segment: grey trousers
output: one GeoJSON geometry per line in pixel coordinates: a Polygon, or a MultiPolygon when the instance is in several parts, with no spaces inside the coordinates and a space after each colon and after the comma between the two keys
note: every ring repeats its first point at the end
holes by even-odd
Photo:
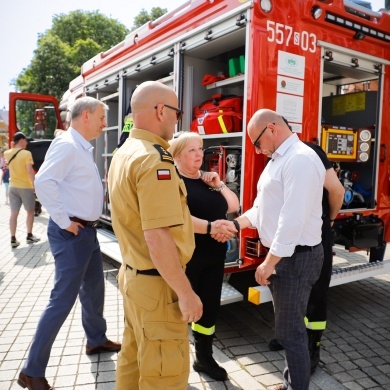
{"type": "Polygon", "coordinates": [[[284,388],[287,390],[308,390],[310,379],[310,360],[307,335],[304,319],[312,286],[318,278],[321,271],[323,260],[323,246],[320,244],[314,247],[302,247],[290,257],[282,258],[280,262],[276,265],[275,274],[270,277],[271,284],[269,286],[272,293],[275,315],[275,334],[277,339],[284,346],[286,361],[286,367],[284,371],[284,388]]]}

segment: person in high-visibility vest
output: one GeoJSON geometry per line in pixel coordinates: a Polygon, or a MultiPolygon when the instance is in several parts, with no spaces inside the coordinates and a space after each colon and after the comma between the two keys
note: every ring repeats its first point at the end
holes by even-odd
{"type": "Polygon", "coordinates": [[[121,147],[128,137],[132,128],[133,128],[133,119],[131,113],[127,115],[124,120],[124,124],[121,135],[120,140],[116,148],[113,153],[114,153],[121,147]]]}

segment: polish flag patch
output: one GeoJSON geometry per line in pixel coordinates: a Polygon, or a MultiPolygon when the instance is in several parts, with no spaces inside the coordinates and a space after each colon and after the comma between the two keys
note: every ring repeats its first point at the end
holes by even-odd
{"type": "Polygon", "coordinates": [[[157,172],[157,176],[158,180],[171,180],[171,173],[169,169],[158,169],[157,172]]]}

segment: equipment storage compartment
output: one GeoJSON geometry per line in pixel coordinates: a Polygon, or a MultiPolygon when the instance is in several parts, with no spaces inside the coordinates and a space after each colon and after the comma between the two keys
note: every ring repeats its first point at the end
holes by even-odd
{"type": "Polygon", "coordinates": [[[205,39],[205,33],[202,33],[202,40],[198,42],[197,38],[192,36],[190,41],[181,42],[184,54],[184,83],[183,106],[185,113],[182,130],[189,130],[197,132],[206,138],[210,135],[223,138],[234,133],[242,133],[243,114],[245,103],[244,95],[245,49],[245,42],[246,28],[242,26],[237,26],[235,18],[224,21],[222,25],[211,28],[209,37],[205,39]],[[232,58],[238,65],[236,73],[229,70],[232,66],[232,58]],[[219,30],[229,30],[222,35],[218,34],[219,30]]]}
{"type": "MultiPolygon", "coordinates": [[[[240,16],[224,20],[219,26],[214,26],[181,43],[183,55],[183,105],[184,115],[181,130],[197,132],[202,136],[205,153],[202,169],[206,171],[215,171],[231,190],[236,193],[241,203],[241,192],[243,173],[243,155],[242,150],[244,133],[243,126],[246,109],[245,88],[245,78],[246,24],[236,23],[240,16]]],[[[239,256],[239,242],[237,237],[229,241],[225,262],[227,267],[236,267],[239,256]]],[[[237,215],[228,215],[229,220],[237,215]]]]}
{"type": "Polygon", "coordinates": [[[182,43],[184,50],[184,84],[183,105],[185,114],[183,119],[182,130],[198,132],[203,137],[205,152],[203,169],[207,171],[215,171],[219,173],[222,181],[240,197],[242,157],[243,127],[246,102],[244,97],[245,83],[245,27],[237,28],[236,18],[224,22],[234,30],[214,39],[204,40],[199,45],[193,48],[190,47],[192,41],[182,43]],[[229,66],[231,69],[232,58],[236,58],[239,64],[237,73],[229,77],[229,66]]]}
{"type": "Polygon", "coordinates": [[[202,36],[202,41],[197,45],[191,42],[197,42],[196,37],[192,37],[189,42],[181,42],[184,49],[184,84],[183,105],[185,113],[182,126],[182,130],[186,131],[190,130],[201,134],[204,142],[205,153],[204,160],[204,169],[217,171],[224,182],[240,196],[242,156],[243,127],[246,102],[244,97],[245,83],[245,40],[246,30],[245,26],[237,27],[235,18],[225,21],[223,25],[210,29],[213,33],[208,40],[202,36]],[[231,78],[229,74],[229,63],[231,68],[232,58],[236,58],[238,63],[238,71],[231,78]],[[218,35],[218,29],[230,29],[228,32],[213,39],[213,35],[218,35]]]}

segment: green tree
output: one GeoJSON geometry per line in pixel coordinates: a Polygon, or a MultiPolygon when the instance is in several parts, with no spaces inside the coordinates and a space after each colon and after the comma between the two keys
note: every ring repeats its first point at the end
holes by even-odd
{"type": "Polygon", "coordinates": [[[145,24],[149,21],[152,21],[157,19],[167,13],[167,8],[153,7],[149,13],[144,9],[142,9],[138,15],[134,18],[134,24],[132,28],[132,32],[133,31],[139,27],[143,26],[145,24]]]}
{"type": "MultiPolygon", "coordinates": [[[[54,95],[59,101],[68,88],[69,82],[80,74],[82,64],[99,53],[107,50],[124,40],[129,31],[122,23],[101,14],[97,11],[86,11],[78,10],[65,14],[58,14],[53,17],[52,28],[39,35],[37,46],[32,60],[28,67],[22,70],[14,82],[17,91],[54,95]]],[[[134,19],[134,25],[133,30],[151,20],[155,20],[165,14],[168,10],[156,7],[151,9],[150,13],[143,9],[134,19]]]]}
{"type": "Polygon", "coordinates": [[[76,73],[79,69],[69,60],[70,54],[72,50],[62,41],[56,36],[48,34],[40,38],[39,47],[35,50],[34,57],[28,68],[18,76],[17,81],[18,89],[22,92],[30,92],[54,95],[59,99],[68,87],[69,81],[75,77],[76,73]]]}
{"type": "Polygon", "coordinates": [[[51,29],[39,35],[37,48],[34,52],[34,56],[29,66],[21,71],[15,82],[17,91],[55,95],[59,101],[63,94],[68,88],[69,82],[80,74],[81,65],[96,54],[107,50],[124,39],[128,32],[127,28],[122,24],[101,14],[97,11],[90,12],[78,10],[65,14],[61,14],[53,16],[53,25],[51,29]]]}
{"type": "Polygon", "coordinates": [[[97,11],[90,12],[78,10],[66,14],[55,15],[53,18],[53,26],[49,32],[59,37],[64,42],[72,47],[76,44],[78,40],[85,40],[90,39],[106,50],[115,45],[124,39],[128,31],[124,25],[116,20],[107,17],[101,14],[97,11]]]}

